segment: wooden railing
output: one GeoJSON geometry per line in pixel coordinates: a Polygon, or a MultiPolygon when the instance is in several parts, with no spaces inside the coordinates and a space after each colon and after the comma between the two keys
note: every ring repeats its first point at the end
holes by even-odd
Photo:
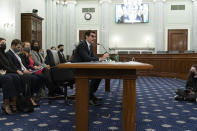
{"type": "MultiPolygon", "coordinates": [[[[131,61],[134,57],[136,61],[151,64],[154,66],[154,69],[150,70],[138,70],[137,73],[139,75],[157,76],[164,77],[170,77],[175,78],[186,79],[190,68],[193,64],[197,64],[197,53],[192,53],[194,54],[120,54],[119,57],[119,61],[131,61]]],[[[111,59],[113,60],[114,56],[114,54],[110,55],[111,59]]]]}

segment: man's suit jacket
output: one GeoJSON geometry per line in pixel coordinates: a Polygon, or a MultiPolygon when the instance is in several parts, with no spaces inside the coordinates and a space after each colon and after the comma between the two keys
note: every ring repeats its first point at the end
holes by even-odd
{"type": "Polygon", "coordinates": [[[90,49],[91,50],[89,50],[87,42],[84,40],[80,42],[75,51],[74,58],[73,56],[72,62],[86,62],[95,61],[99,61],[99,58],[95,56],[93,51],[93,47],[91,44],[90,49]]]}
{"type": "Polygon", "coordinates": [[[35,62],[35,65],[38,65],[43,67],[46,67],[46,65],[44,61],[44,59],[41,54],[38,54],[36,51],[33,50],[31,50],[32,58],[34,61],[35,62]],[[40,56],[39,56],[40,55],[40,56]]]}
{"type": "Polygon", "coordinates": [[[62,55],[60,51],[58,51],[58,55],[60,62],[61,63],[65,63],[66,61],[65,56],[64,58],[64,54],[62,55]]]}
{"type": "Polygon", "coordinates": [[[12,63],[16,66],[17,70],[23,71],[22,70],[21,65],[19,61],[15,55],[11,50],[8,50],[6,53],[7,58],[11,61],[12,61],[12,63]]]}
{"type": "Polygon", "coordinates": [[[17,73],[17,69],[14,65],[7,57],[5,53],[6,52],[0,51],[0,69],[6,70],[7,73],[17,73]]]}

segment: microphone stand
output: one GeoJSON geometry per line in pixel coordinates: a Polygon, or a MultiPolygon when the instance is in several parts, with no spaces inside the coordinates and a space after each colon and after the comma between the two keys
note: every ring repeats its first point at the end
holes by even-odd
{"type": "Polygon", "coordinates": [[[98,45],[102,46],[102,47],[105,51],[105,53],[103,54],[108,53],[109,55],[109,53],[106,49],[102,44],[96,43],[96,45],[98,45]]]}
{"type": "MultiPolygon", "coordinates": [[[[110,52],[108,52],[104,46],[102,44],[96,43],[98,45],[102,46],[102,47],[105,51],[104,55],[106,53],[110,54],[110,52]]],[[[111,61],[110,56],[109,56],[106,61],[111,61]]]]}

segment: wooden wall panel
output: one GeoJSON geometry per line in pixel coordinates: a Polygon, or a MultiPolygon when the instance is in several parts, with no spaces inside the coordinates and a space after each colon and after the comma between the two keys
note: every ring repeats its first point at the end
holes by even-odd
{"type": "MultiPolygon", "coordinates": [[[[151,64],[155,67],[154,68],[153,70],[138,70],[137,73],[139,75],[159,76],[162,77],[170,77],[175,78],[186,79],[191,66],[194,64],[197,64],[197,53],[193,53],[195,54],[135,54],[137,55],[129,54],[120,54],[119,56],[119,60],[124,62],[127,61],[131,61],[132,57],[134,57],[136,61],[146,63],[151,64]]],[[[113,54],[109,56],[112,58],[113,61],[114,56],[113,54]]]]}

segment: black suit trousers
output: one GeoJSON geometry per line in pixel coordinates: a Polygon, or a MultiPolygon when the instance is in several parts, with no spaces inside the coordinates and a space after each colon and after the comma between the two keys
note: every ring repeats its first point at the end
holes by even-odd
{"type": "Polygon", "coordinates": [[[101,81],[101,79],[91,79],[90,85],[89,88],[89,99],[94,99],[95,98],[94,94],[97,90],[101,81]]]}
{"type": "Polygon", "coordinates": [[[21,90],[21,86],[20,77],[16,74],[12,73],[8,73],[4,75],[0,75],[0,83],[3,93],[3,99],[8,99],[10,97],[17,96],[21,90]]]}

